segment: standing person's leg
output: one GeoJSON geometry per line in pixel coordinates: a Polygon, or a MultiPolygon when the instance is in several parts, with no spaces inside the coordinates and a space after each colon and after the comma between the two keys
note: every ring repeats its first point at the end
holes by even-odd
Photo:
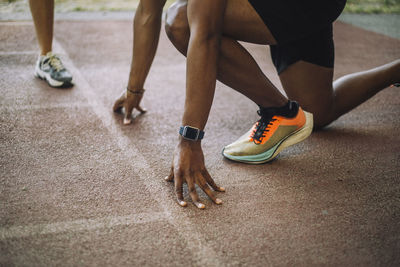
{"type": "Polygon", "coordinates": [[[131,67],[127,89],[123,92],[121,97],[116,101],[113,108],[114,112],[120,112],[123,107],[125,110],[124,124],[130,124],[132,120],[131,115],[134,108],[143,113],[146,111],[140,107],[140,102],[143,96],[144,90],[144,84],[154,58],[158,45],[162,13],[166,0],[141,0],[136,11],[133,24],[133,34],[134,38],[133,42],[131,67]]]}
{"type": "Polygon", "coordinates": [[[40,55],[46,55],[47,53],[52,51],[53,30],[54,14],[54,0],[29,0],[30,7],[32,16],[34,23],[36,32],[36,36],[39,44],[40,50],[40,55]]]}
{"type": "Polygon", "coordinates": [[[72,75],[64,66],[59,57],[52,53],[53,30],[54,20],[54,0],[29,0],[30,8],[36,31],[36,35],[40,49],[40,54],[35,67],[35,76],[40,78],[46,80],[49,85],[53,87],[68,87],[72,86],[72,75]]]}
{"type": "MultiPolygon", "coordinates": [[[[221,49],[218,64],[218,79],[251,99],[260,106],[259,114],[261,118],[252,129],[236,142],[226,147],[223,153],[228,159],[255,164],[269,161],[276,157],[282,149],[301,141],[308,137],[312,130],[312,115],[303,111],[295,102],[288,101],[268,79],[263,73],[251,55],[233,38],[259,44],[272,44],[277,43],[267,27],[247,0],[230,0],[227,4],[221,41],[221,49]]],[[[167,33],[173,43],[181,53],[186,54],[189,32],[187,24],[185,1],[179,1],[177,5],[172,7],[168,12],[167,25],[167,33]]]]}

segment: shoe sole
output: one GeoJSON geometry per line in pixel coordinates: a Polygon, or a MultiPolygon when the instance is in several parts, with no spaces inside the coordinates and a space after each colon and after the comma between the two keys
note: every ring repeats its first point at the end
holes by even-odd
{"type": "Polygon", "coordinates": [[[66,81],[64,82],[55,80],[51,78],[50,74],[44,72],[37,67],[35,69],[34,76],[38,78],[46,81],[51,87],[55,87],[55,88],[67,86],[72,85],[71,81],[66,81]]]}
{"type": "Polygon", "coordinates": [[[306,112],[304,112],[306,117],[306,122],[304,126],[286,137],[280,142],[270,149],[269,150],[257,155],[245,156],[234,156],[226,154],[222,151],[223,156],[231,160],[244,163],[251,164],[262,164],[273,160],[283,149],[298,143],[304,140],[312,133],[313,127],[313,114],[306,112]]]}

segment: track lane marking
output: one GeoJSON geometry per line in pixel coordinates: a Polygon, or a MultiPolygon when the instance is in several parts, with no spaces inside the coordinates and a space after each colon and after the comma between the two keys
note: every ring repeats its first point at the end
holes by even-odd
{"type": "Polygon", "coordinates": [[[140,224],[158,221],[162,221],[166,219],[165,212],[153,212],[151,213],[141,213],[125,216],[112,216],[95,219],[84,219],[44,224],[38,224],[6,227],[0,228],[0,240],[4,240],[8,239],[50,234],[58,234],[68,232],[90,231],[103,228],[107,228],[109,229],[118,226],[127,226],[136,224],[140,224]]]}
{"type": "Polygon", "coordinates": [[[0,56],[18,55],[34,55],[38,56],[38,51],[0,51],[0,56]]]}

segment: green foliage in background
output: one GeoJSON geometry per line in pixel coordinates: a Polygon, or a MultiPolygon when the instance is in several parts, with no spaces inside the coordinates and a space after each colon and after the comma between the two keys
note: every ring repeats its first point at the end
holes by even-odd
{"type": "Polygon", "coordinates": [[[350,13],[366,13],[370,14],[373,13],[377,13],[400,14],[400,0],[348,0],[345,8],[345,12],[350,13]]]}

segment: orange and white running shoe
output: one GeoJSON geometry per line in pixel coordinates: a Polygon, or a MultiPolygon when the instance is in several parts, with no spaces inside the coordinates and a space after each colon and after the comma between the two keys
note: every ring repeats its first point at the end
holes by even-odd
{"type": "Polygon", "coordinates": [[[303,111],[295,101],[289,101],[284,107],[278,108],[260,108],[258,114],[262,117],[253,126],[250,130],[236,141],[223,149],[222,154],[229,159],[235,161],[252,164],[259,164],[271,161],[279,154],[281,150],[285,148],[300,142],[307,138],[311,133],[313,129],[313,114],[303,111]]]}

